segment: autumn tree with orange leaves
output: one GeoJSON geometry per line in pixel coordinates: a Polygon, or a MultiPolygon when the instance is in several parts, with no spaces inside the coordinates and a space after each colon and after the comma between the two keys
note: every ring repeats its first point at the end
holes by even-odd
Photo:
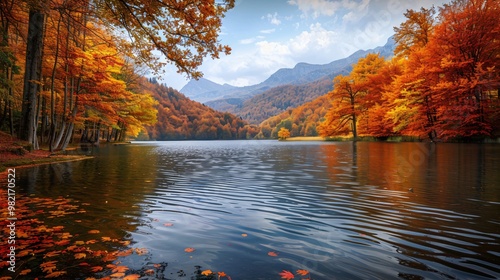
{"type": "Polygon", "coordinates": [[[374,67],[364,76],[363,72],[375,55],[370,54],[365,58],[360,59],[348,76],[339,76],[334,79],[334,90],[329,93],[333,103],[331,108],[320,128],[320,133],[324,136],[348,134],[352,132],[355,140],[358,134],[377,136],[407,135],[438,141],[478,139],[498,136],[500,132],[500,53],[500,23],[497,19],[500,8],[500,2],[491,0],[456,0],[439,8],[436,16],[436,9],[409,10],[404,14],[408,19],[395,29],[395,38],[397,45],[394,58],[390,61],[380,62],[380,67],[374,67]]]}
{"type": "MultiPolygon", "coordinates": [[[[18,134],[21,139],[29,141],[37,149],[39,140],[50,142],[51,149],[61,148],[72,133],[75,121],[83,114],[86,129],[91,125],[96,132],[101,125],[114,125],[115,129],[123,131],[127,125],[126,120],[130,121],[130,114],[115,117],[108,113],[117,110],[118,102],[110,101],[123,94],[127,95],[127,84],[122,85],[117,70],[124,59],[133,59],[134,64],[148,66],[158,74],[166,63],[174,64],[179,72],[193,78],[201,77],[201,72],[197,68],[202,64],[204,57],[218,58],[221,54],[230,54],[230,48],[219,43],[218,38],[222,18],[226,12],[234,6],[234,0],[227,0],[217,3],[213,1],[184,1],[168,0],[164,1],[118,0],[94,1],[52,0],[34,1],[25,1],[4,1],[0,7],[2,19],[12,19],[11,14],[21,15],[22,20],[18,22],[19,27],[26,27],[26,53],[24,57],[24,88],[22,96],[22,109],[18,134]],[[98,92],[90,88],[91,83],[103,83],[98,92]],[[92,61],[97,58],[101,66],[92,61]],[[158,56],[154,54],[159,52],[164,56],[158,56]],[[106,88],[114,91],[103,92],[106,88]]],[[[15,34],[12,30],[2,27],[4,38],[1,43],[10,47],[15,34]]],[[[126,103],[135,102],[140,99],[125,97],[121,105],[136,110],[126,103]]],[[[8,88],[4,82],[3,88],[8,88]]]]}

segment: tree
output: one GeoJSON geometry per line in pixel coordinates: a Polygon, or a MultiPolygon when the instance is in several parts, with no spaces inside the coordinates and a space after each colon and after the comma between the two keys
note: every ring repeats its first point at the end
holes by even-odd
{"type": "Polygon", "coordinates": [[[411,9],[406,11],[404,15],[407,19],[405,22],[401,23],[399,27],[394,27],[395,34],[394,39],[397,45],[394,51],[396,55],[401,55],[406,56],[416,49],[425,47],[429,41],[433,33],[435,24],[435,15],[436,11],[434,7],[427,9],[422,7],[419,12],[411,9]]]}
{"type": "MultiPolygon", "coordinates": [[[[85,38],[85,29],[89,18],[99,25],[105,25],[111,30],[121,52],[149,66],[158,73],[161,67],[166,63],[152,53],[158,51],[166,57],[167,61],[174,64],[180,72],[185,74],[189,77],[197,78],[201,77],[201,73],[197,69],[202,63],[204,57],[218,58],[221,53],[230,54],[230,48],[219,43],[218,38],[222,18],[226,12],[234,6],[234,0],[224,0],[220,5],[212,1],[197,0],[193,1],[185,0],[181,1],[175,0],[156,1],[134,0],[111,0],[83,1],[65,0],[61,1],[49,0],[37,1],[27,0],[29,8],[29,23],[23,98],[22,115],[20,123],[19,136],[22,140],[27,140],[36,147],[39,109],[45,105],[37,102],[43,86],[42,76],[43,48],[46,18],[52,16],[51,12],[57,11],[55,16],[65,17],[69,20],[76,18],[83,19],[79,24],[80,29],[71,30],[71,36],[85,38]]],[[[64,129],[59,129],[55,124],[55,107],[51,114],[51,140],[57,139],[51,147],[56,145],[64,129]],[[55,133],[58,128],[60,132],[56,138],[55,133]]],[[[78,46],[85,56],[86,39],[78,46]]],[[[53,89],[50,102],[55,102],[56,95],[53,89]]],[[[82,82],[79,77],[74,86],[78,88],[82,82]]],[[[52,70],[57,68],[58,62],[55,58],[52,70]]],[[[52,83],[56,77],[52,74],[52,83]]],[[[75,111],[78,107],[73,103],[75,111]]],[[[59,37],[54,41],[59,43],[59,37]]],[[[86,68],[81,63],[80,68],[86,68]]],[[[74,119],[75,114],[71,114],[74,119]]]]}
{"type": "Polygon", "coordinates": [[[19,132],[19,137],[21,140],[25,140],[32,144],[35,149],[37,148],[37,99],[41,86],[41,76],[44,29],[45,14],[43,10],[44,1],[36,2],[37,1],[30,3],[29,14],[29,22],[27,42],[26,53],[26,58],[23,95],[22,114],[19,132]]]}
{"type": "Polygon", "coordinates": [[[328,93],[330,97],[333,101],[332,108],[326,115],[326,119],[321,128],[322,136],[329,136],[339,134],[345,134],[352,132],[354,142],[358,137],[358,124],[359,120],[376,101],[380,98],[380,94],[375,92],[370,92],[370,78],[377,74],[377,71],[384,65],[385,60],[377,54],[368,54],[365,58],[360,58],[348,76],[340,75],[334,78],[334,89],[328,93]]]}
{"type": "Polygon", "coordinates": [[[278,137],[280,140],[284,140],[290,137],[290,131],[287,129],[283,127],[282,127],[278,133],[278,137]]]}

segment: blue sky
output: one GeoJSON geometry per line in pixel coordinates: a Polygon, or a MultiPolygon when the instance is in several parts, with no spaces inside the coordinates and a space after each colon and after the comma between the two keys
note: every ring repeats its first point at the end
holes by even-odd
{"type": "MultiPolygon", "coordinates": [[[[236,86],[252,85],[263,81],[280,68],[292,68],[299,62],[323,64],[345,57],[360,49],[368,49],[383,45],[393,33],[393,27],[404,21],[404,13],[408,8],[417,10],[421,7],[441,6],[449,1],[417,0],[236,0],[236,6],[229,11],[224,19],[219,40],[232,48],[232,55],[222,56],[217,61],[207,58],[200,68],[207,79],[222,84],[226,83],[236,86]]],[[[161,81],[174,88],[180,90],[187,82],[184,76],[177,74],[175,68],[169,66],[161,81]]]]}

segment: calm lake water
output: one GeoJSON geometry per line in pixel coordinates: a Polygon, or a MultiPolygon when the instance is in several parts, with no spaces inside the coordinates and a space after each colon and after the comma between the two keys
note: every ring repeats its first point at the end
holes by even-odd
{"type": "Polygon", "coordinates": [[[94,159],[18,170],[18,186],[26,193],[44,197],[69,197],[85,204],[86,213],[78,214],[79,223],[73,222],[74,216],[58,221],[74,231],[84,232],[98,227],[103,235],[131,240],[131,247],[148,248],[148,255],[121,257],[123,264],[137,270],[153,263],[164,263],[164,279],[188,279],[197,268],[223,271],[234,279],[279,279],[281,270],[309,269],[311,279],[494,279],[500,277],[500,145],[397,143],[356,143],[252,141],[191,141],[187,142],[148,142],[117,146],[107,145],[87,152],[95,155],[94,159]],[[187,247],[195,248],[195,252],[185,253],[187,247]],[[275,252],[277,256],[269,256],[268,252],[275,252]]]}

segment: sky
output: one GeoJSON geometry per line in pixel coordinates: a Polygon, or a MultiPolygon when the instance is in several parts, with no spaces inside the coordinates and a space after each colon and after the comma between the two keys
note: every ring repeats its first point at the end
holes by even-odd
{"type": "MultiPolygon", "coordinates": [[[[405,20],[404,13],[407,9],[418,10],[422,7],[441,6],[449,1],[419,0],[236,0],[235,7],[228,11],[223,21],[219,38],[222,44],[229,45],[232,49],[231,55],[221,55],[217,61],[207,57],[200,69],[204,74],[204,78],[220,84],[229,84],[235,86],[246,86],[260,83],[281,68],[292,68],[298,63],[324,64],[346,57],[360,49],[366,50],[384,45],[389,37],[394,34],[393,27],[398,26],[405,20]]],[[[179,91],[188,81],[184,75],[177,74],[175,67],[169,66],[160,81],[179,91]]]]}

